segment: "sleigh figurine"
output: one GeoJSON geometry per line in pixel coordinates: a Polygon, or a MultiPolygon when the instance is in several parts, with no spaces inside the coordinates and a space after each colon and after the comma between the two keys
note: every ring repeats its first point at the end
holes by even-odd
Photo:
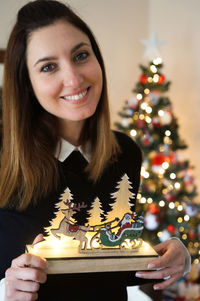
{"type": "Polygon", "coordinates": [[[137,248],[142,244],[142,240],[140,237],[142,233],[144,220],[143,216],[136,217],[138,216],[136,214],[126,213],[123,217],[121,221],[117,218],[116,217],[115,221],[118,221],[118,225],[112,226],[112,221],[111,223],[107,223],[106,226],[102,226],[99,230],[93,237],[90,244],[92,249],[93,241],[95,240],[99,242],[101,248],[107,247],[111,247],[128,248],[137,248]],[[117,229],[117,232],[113,231],[117,229]]]}

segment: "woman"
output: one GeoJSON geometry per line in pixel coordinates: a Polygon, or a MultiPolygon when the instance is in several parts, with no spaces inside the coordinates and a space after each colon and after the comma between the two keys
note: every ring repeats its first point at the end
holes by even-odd
{"type": "MultiPolygon", "coordinates": [[[[173,239],[160,244],[154,248],[162,256],[149,263],[149,268],[157,271],[137,272],[136,277],[134,272],[77,274],[46,276],[45,270],[47,266],[46,260],[30,254],[24,254],[25,244],[42,240],[42,234],[54,216],[55,206],[66,187],[73,193],[73,202],[85,201],[89,209],[96,196],[101,200],[103,212],[108,213],[112,208],[108,200],[125,174],[129,178],[133,209],[135,205],[135,198],[139,185],[141,161],[141,152],[135,143],[125,135],[110,130],[110,125],[105,70],[99,48],[88,26],[66,6],[56,1],[37,0],[27,4],[18,13],[17,20],[9,39],[6,56],[3,92],[3,136],[1,162],[0,205],[0,261],[1,292],[5,291],[5,300],[53,300],[58,297],[62,300],[127,300],[126,286],[144,283],[145,279],[162,279],[169,275],[165,281],[157,280],[154,289],[164,289],[181,277],[188,267],[189,256],[185,248],[179,240],[173,239]]],[[[85,224],[88,216],[85,208],[75,215],[79,224],[85,224]]]]}

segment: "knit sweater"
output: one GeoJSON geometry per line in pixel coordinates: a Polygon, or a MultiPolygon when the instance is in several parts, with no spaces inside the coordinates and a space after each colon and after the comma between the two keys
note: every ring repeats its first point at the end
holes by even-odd
{"type": "MultiPolygon", "coordinates": [[[[80,203],[84,202],[87,206],[76,213],[74,217],[79,225],[84,225],[88,220],[88,212],[97,196],[101,203],[102,209],[105,215],[111,211],[114,200],[113,195],[117,190],[125,176],[129,184],[131,210],[136,210],[135,205],[136,197],[140,181],[141,156],[141,152],[139,148],[133,140],[124,134],[115,131],[116,137],[121,148],[121,152],[118,157],[117,161],[108,164],[100,178],[95,184],[88,179],[88,175],[84,170],[88,162],[79,150],[72,151],[67,157],[58,162],[60,178],[59,187],[55,190],[46,198],[38,201],[36,206],[31,205],[25,210],[21,212],[11,209],[0,209],[0,279],[5,277],[5,271],[10,266],[13,259],[24,253],[26,244],[31,244],[34,238],[40,233],[45,234],[44,228],[49,226],[56,213],[56,205],[64,191],[68,188],[73,198],[73,203],[80,203]]],[[[40,287],[38,300],[55,300],[56,297],[60,301],[65,300],[71,300],[75,301],[84,300],[127,300],[126,287],[129,285],[136,285],[149,281],[136,278],[133,272],[108,272],[106,273],[84,273],[76,274],[48,275],[48,281],[40,287]]]]}

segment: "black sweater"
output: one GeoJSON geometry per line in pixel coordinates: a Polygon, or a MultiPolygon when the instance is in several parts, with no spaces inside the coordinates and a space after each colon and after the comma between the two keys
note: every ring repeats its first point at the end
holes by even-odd
{"type": "MultiPolygon", "coordinates": [[[[84,202],[88,205],[87,209],[82,209],[75,217],[79,224],[85,224],[88,218],[87,211],[96,197],[100,199],[105,214],[110,211],[112,203],[115,201],[111,196],[117,189],[118,184],[124,175],[127,175],[132,187],[130,190],[135,196],[131,199],[133,212],[135,209],[135,201],[138,190],[140,179],[141,157],[141,151],[132,139],[121,133],[115,132],[116,136],[121,148],[121,152],[117,161],[108,165],[99,181],[95,184],[89,181],[84,169],[88,163],[78,151],[75,151],[63,162],[58,161],[60,176],[60,181],[59,188],[45,199],[39,201],[37,206],[30,206],[22,212],[6,209],[0,209],[0,279],[5,277],[5,271],[11,264],[11,260],[24,253],[26,243],[30,245],[39,232],[45,234],[44,227],[48,227],[50,222],[55,216],[55,206],[64,190],[68,187],[73,195],[73,203],[80,203],[84,202]]],[[[48,279],[46,283],[41,286],[39,293],[39,300],[55,300],[56,298],[60,301],[65,300],[75,301],[84,300],[127,300],[126,291],[126,286],[131,285],[137,285],[145,281],[134,277],[134,272],[109,272],[107,273],[87,273],[59,275],[48,275],[48,279]]]]}

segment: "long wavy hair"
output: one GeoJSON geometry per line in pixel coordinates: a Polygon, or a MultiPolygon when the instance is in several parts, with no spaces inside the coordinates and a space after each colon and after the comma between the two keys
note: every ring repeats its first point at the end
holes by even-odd
{"type": "Polygon", "coordinates": [[[3,86],[2,109],[3,119],[1,163],[0,176],[0,207],[13,207],[19,210],[23,210],[30,204],[34,203],[46,196],[54,189],[56,189],[59,179],[57,161],[54,156],[56,148],[60,140],[58,129],[58,121],[56,117],[44,110],[35,97],[28,74],[26,59],[27,41],[31,34],[36,30],[43,27],[51,25],[58,21],[63,20],[71,24],[86,34],[90,40],[95,55],[100,65],[103,76],[103,86],[101,96],[95,114],[86,120],[80,140],[84,147],[89,140],[92,147],[92,158],[86,169],[89,178],[96,182],[99,178],[108,162],[116,159],[119,152],[119,146],[113,133],[110,128],[110,117],[107,92],[106,78],[104,64],[99,48],[93,34],[85,22],[78,16],[67,6],[57,1],[45,0],[36,0],[27,4],[19,10],[16,23],[12,31],[8,42],[5,60],[3,86]]]}

